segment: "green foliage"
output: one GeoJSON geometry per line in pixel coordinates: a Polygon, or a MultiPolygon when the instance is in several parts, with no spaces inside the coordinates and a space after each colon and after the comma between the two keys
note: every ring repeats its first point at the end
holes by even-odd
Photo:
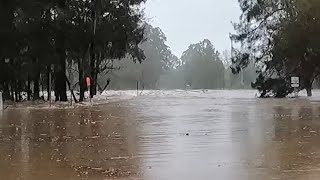
{"type": "Polygon", "coordinates": [[[209,40],[205,40],[199,43],[190,45],[188,49],[183,54],[182,58],[180,59],[171,54],[169,47],[165,44],[166,37],[159,28],[153,28],[147,24],[146,33],[146,40],[141,46],[145,52],[146,58],[141,64],[134,64],[129,57],[125,58],[120,61],[114,61],[113,64],[115,69],[109,74],[101,76],[99,83],[101,84],[109,78],[111,79],[110,89],[135,89],[137,81],[139,82],[139,87],[146,89],[184,89],[188,88],[201,89],[221,89],[225,88],[232,89],[236,89],[251,88],[251,82],[253,82],[257,76],[255,67],[251,64],[250,67],[243,72],[244,78],[244,84],[241,84],[239,75],[233,75],[229,69],[230,58],[225,52],[225,56],[222,56],[213,46],[209,40]]]}
{"type": "Polygon", "coordinates": [[[224,88],[224,72],[225,68],[220,58],[220,53],[215,49],[210,41],[207,39],[199,43],[190,45],[188,49],[183,54],[181,58],[183,63],[182,67],[184,70],[186,75],[185,83],[195,89],[220,89],[224,88]]]}
{"type": "Polygon", "coordinates": [[[267,79],[275,76],[280,79],[287,79],[293,76],[300,76],[302,83],[301,89],[305,88],[311,92],[311,85],[315,78],[319,76],[319,69],[320,65],[318,59],[320,50],[318,34],[320,33],[320,5],[319,1],[313,0],[287,0],[271,1],[239,0],[242,11],[240,23],[234,25],[235,29],[237,33],[230,37],[235,41],[241,43],[242,49],[234,54],[233,61],[233,72],[238,73],[240,69],[247,67],[250,62],[254,62],[261,70],[261,76],[267,79]]]}
{"type": "MultiPolygon", "coordinates": [[[[42,77],[48,77],[50,70],[49,66],[54,64],[55,91],[60,93],[55,95],[61,96],[61,100],[67,100],[62,96],[66,96],[66,84],[67,80],[65,72],[66,68],[66,60],[70,64],[78,64],[79,78],[80,89],[84,90],[84,85],[83,80],[84,76],[91,76],[94,84],[96,84],[96,75],[109,68],[104,65],[111,59],[117,59],[125,57],[128,53],[133,60],[141,62],[145,57],[138,44],[144,40],[144,27],[142,22],[143,14],[140,10],[139,5],[145,0],[129,0],[125,1],[119,0],[109,1],[111,0],[92,1],[86,0],[82,1],[74,0],[26,0],[22,1],[14,0],[1,0],[0,5],[0,63],[1,67],[0,78],[0,87],[5,93],[13,97],[14,91],[17,95],[23,91],[30,92],[29,85],[31,80],[34,85],[34,97],[38,97],[40,79],[45,79],[42,77]],[[26,79],[20,76],[22,72],[17,70],[25,67],[24,72],[26,79]],[[12,73],[1,68],[11,69],[11,68],[16,67],[12,73]]],[[[40,83],[46,87],[48,83],[40,83]]]]}
{"type": "Polygon", "coordinates": [[[261,98],[272,97],[279,98],[283,98],[294,91],[294,90],[291,86],[289,81],[284,79],[265,78],[265,77],[260,74],[258,77],[256,82],[254,83],[252,83],[252,87],[259,90],[261,94],[260,95],[261,98]]]}
{"type": "MultiPolygon", "coordinates": [[[[138,81],[141,87],[147,89],[154,89],[159,88],[159,84],[160,76],[170,69],[174,67],[178,58],[174,56],[171,52],[170,48],[166,44],[167,39],[165,35],[160,28],[154,27],[148,24],[144,24],[145,29],[144,34],[145,42],[141,43],[140,47],[144,52],[145,56],[145,60],[139,64],[130,63],[132,57],[127,57],[123,59],[119,62],[114,62],[114,66],[121,70],[114,70],[110,75],[112,80],[109,88],[118,89],[136,89],[136,82],[138,81]]],[[[99,79],[105,79],[108,77],[102,77],[99,79]]]]}

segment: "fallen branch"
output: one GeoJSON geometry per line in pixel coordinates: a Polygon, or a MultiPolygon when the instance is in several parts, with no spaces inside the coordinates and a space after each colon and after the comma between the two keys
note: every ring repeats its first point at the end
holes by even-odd
{"type": "Polygon", "coordinates": [[[105,90],[109,85],[111,81],[109,78],[107,81],[107,84],[103,87],[105,88],[101,89],[100,94],[104,93],[102,92],[105,91],[105,90]]]}
{"type": "Polygon", "coordinates": [[[76,104],[77,103],[80,101],[77,100],[75,95],[73,91],[73,88],[71,88],[71,84],[68,78],[66,77],[65,77],[69,88],[72,95],[76,104]]]}

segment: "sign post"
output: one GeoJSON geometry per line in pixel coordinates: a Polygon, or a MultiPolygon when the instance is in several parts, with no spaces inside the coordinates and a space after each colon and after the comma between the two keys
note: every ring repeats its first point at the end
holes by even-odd
{"type": "Polygon", "coordinates": [[[299,77],[291,77],[291,87],[295,88],[294,89],[295,95],[295,97],[298,97],[299,89],[300,85],[300,81],[299,77]]]}
{"type": "Polygon", "coordinates": [[[91,92],[90,87],[91,85],[91,81],[90,77],[86,77],[86,84],[89,92],[90,104],[91,102],[91,92]]]}

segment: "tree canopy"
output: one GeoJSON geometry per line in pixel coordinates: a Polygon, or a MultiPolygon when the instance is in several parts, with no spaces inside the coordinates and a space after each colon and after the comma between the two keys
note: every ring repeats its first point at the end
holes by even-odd
{"type": "Polygon", "coordinates": [[[129,0],[125,1],[117,0],[101,0],[97,1],[85,0],[81,1],[75,0],[0,0],[0,64],[1,70],[0,89],[4,91],[6,99],[21,100],[21,91],[28,92],[29,99],[32,90],[33,99],[38,99],[40,85],[48,89],[49,79],[49,74],[53,74],[55,96],[57,100],[66,101],[67,83],[72,90],[71,85],[66,75],[66,64],[75,64],[79,77],[78,83],[80,86],[80,101],[83,100],[85,88],[84,76],[90,76],[92,80],[91,93],[92,96],[96,93],[97,79],[98,74],[112,67],[108,67],[108,62],[112,59],[119,59],[128,55],[132,57],[132,60],[141,62],[145,58],[144,54],[139,45],[144,39],[143,13],[139,6],[145,0],[129,0]]]}
{"type": "Polygon", "coordinates": [[[301,89],[306,89],[311,97],[311,89],[314,79],[319,76],[319,63],[316,59],[318,58],[319,50],[318,36],[320,24],[319,9],[320,5],[319,1],[313,0],[280,0],[276,1],[268,0],[264,1],[248,0],[239,0],[240,5],[242,12],[239,23],[233,24],[237,33],[231,36],[232,40],[241,43],[241,50],[235,52],[233,59],[234,66],[233,70],[236,74],[243,68],[245,68],[250,62],[254,62],[261,70],[261,75],[267,79],[282,79],[286,81],[286,87],[290,82],[290,76],[299,76],[302,82],[301,89]]]}
{"type": "Polygon", "coordinates": [[[185,75],[187,85],[189,85],[193,88],[199,89],[220,89],[224,88],[224,72],[225,68],[220,58],[220,53],[215,49],[213,45],[209,40],[206,39],[199,43],[190,45],[188,49],[183,54],[181,58],[184,68],[186,72],[186,77],[185,75]]]}
{"type": "Polygon", "coordinates": [[[122,89],[132,89],[136,88],[136,82],[138,81],[140,85],[144,88],[149,89],[155,89],[159,88],[159,84],[160,76],[170,69],[175,65],[175,62],[178,58],[173,55],[169,47],[166,43],[167,39],[165,35],[159,27],[153,27],[149,24],[145,24],[144,40],[139,47],[144,51],[145,56],[145,60],[140,64],[136,64],[132,62],[131,57],[127,57],[118,62],[115,62],[114,66],[120,69],[114,71],[109,75],[115,80],[111,82],[111,88],[122,89]]]}

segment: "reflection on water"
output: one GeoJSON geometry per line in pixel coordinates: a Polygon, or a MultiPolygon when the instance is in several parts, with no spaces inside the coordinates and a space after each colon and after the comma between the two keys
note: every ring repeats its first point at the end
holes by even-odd
{"type": "Polygon", "coordinates": [[[254,99],[254,91],[210,91],[206,92],[198,91],[150,91],[143,96],[129,101],[93,107],[64,110],[38,110],[34,109],[24,110],[5,110],[0,119],[0,174],[7,179],[25,179],[29,180],[46,179],[151,179],[161,179],[165,180],[178,179],[188,180],[203,179],[320,179],[320,123],[319,119],[320,109],[316,102],[312,102],[307,99],[294,100],[290,99],[254,99]]]}

